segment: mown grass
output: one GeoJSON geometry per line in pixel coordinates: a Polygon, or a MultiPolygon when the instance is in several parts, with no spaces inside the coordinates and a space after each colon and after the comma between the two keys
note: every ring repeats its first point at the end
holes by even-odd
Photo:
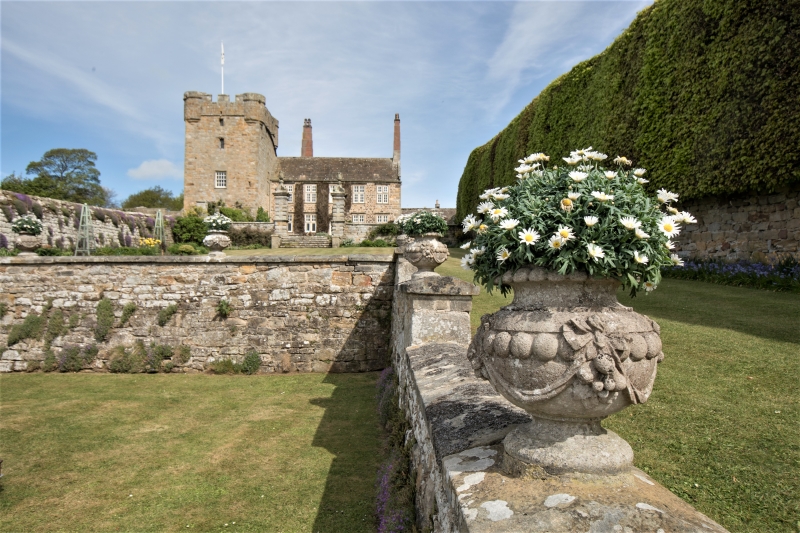
{"type": "Polygon", "coordinates": [[[0,455],[4,460],[4,476],[0,481],[0,530],[7,532],[70,531],[271,531],[374,532],[374,483],[380,452],[379,432],[374,403],[376,373],[340,375],[313,374],[281,376],[22,374],[0,375],[0,455]]]}
{"type": "Polygon", "coordinates": [[[273,249],[269,248],[253,249],[225,250],[225,254],[231,256],[258,256],[262,255],[273,256],[306,256],[313,255],[336,256],[361,254],[390,255],[394,253],[395,248],[391,247],[340,247],[338,248],[283,248],[273,249]]]}
{"type": "MultiPolygon", "coordinates": [[[[605,426],[623,436],[634,448],[636,465],[704,513],[735,533],[796,533],[800,531],[800,327],[800,299],[796,295],[690,281],[665,279],[655,292],[632,299],[621,290],[617,299],[660,323],[665,359],[660,365],[654,391],[647,404],[629,408],[603,422],[605,426]]],[[[496,291],[491,297],[483,293],[474,300],[472,317],[473,331],[483,314],[494,311],[512,299],[503,299],[496,291]]],[[[451,249],[452,257],[436,271],[472,282],[472,272],[461,269],[458,262],[464,251],[451,249]]]]}

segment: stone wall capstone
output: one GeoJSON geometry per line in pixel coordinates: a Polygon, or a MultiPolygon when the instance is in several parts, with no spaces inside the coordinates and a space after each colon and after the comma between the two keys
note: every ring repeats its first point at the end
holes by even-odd
{"type": "MultiPolygon", "coordinates": [[[[314,371],[349,372],[380,370],[388,364],[390,317],[395,271],[392,256],[353,255],[330,257],[230,257],[211,261],[208,256],[119,257],[0,257],[0,300],[9,310],[0,321],[0,347],[6,347],[11,326],[20,325],[30,313],[48,314],[57,309],[76,322],[75,327],[52,341],[51,349],[56,356],[67,346],[98,344],[98,358],[85,370],[106,371],[109,357],[115,346],[132,346],[138,341],[191,348],[191,361],[172,371],[201,371],[218,358],[230,358],[239,361],[251,350],[260,354],[262,372],[314,371]],[[94,336],[98,303],[103,297],[111,300],[115,314],[114,327],[106,341],[97,343],[94,336]],[[157,312],[175,303],[178,312],[162,327],[157,324],[157,312]],[[123,305],[133,302],[138,307],[126,326],[118,327],[123,305]],[[225,319],[217,314],[217,306],[222,298],[229,302],[233,312],[225,319]]],[[[6,348],[0,357],[0,371],[25,371],[29,361],[42,361],[47,353],[43,339],[26,339],[6,348]]]]}

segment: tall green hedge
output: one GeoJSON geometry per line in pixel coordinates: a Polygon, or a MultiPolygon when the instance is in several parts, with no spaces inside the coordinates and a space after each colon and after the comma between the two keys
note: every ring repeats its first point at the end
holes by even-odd
{"type": "Polygon", "coordinates": [[[513,183],[518,159],[532,152],[544,152],[556,158],[589,145],[612,156],[625,155],[647,169],[652,191],[663,187],[681,194],[681,199],[757,191],[769,192],[800,181],[800,1],[794,0],[659,0],[643,11],[606,51],[580,64],[550,84],[496,137],[471,153],[459,184],[458,201],[459,218],[474,210],[480,193],[486,188],[513,183]]]}

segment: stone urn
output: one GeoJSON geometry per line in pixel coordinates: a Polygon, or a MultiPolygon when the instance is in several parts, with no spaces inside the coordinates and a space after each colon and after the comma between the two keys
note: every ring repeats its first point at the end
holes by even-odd
{"type": "Polygon", "coordinates": [[[210,249],[210,256],[215,257],[222,257],[225,255],[223,250],[231,245],[231,241],[226,231],[222,230],[211,230],[210,229],[202,244],[210,249]]]}
{"type": "Polygon", "coordinates": [[[27,233],[20,233],[15,242],[16,249],[20,250],[19,256],[27,257],[36,256],[36,250],[41,247],[41,241],[38,235],[35,235],[27,233]]]}
{"type": "Polygon", "coordinates": [[[442,235],[438,233],[425,233],[408,239],[403,246],[403,255],[417,270],[412,277],[415,278],[439,275],[434,272],[434,269],[443,263],[449,255],[449,252],[446,245],[437,240],[442,235]]]}
{"type": "Polygon", "coordinates": [[[566,276],[539,267],[529,266],[503,276],[502,281],[514,289],[513,303],[484,318],[468,350],[468,357],[478,377],[489,380],[499,393],[532,416],[532,423],[516,428],[505,439],[504,468],[509,474],[543,476],[574,473],[591,474],[615,474],[624,472],[632,466],[633,453],[626,441],[599,425],[602,419],[631,405],[645,402],[651,393],[658,364],[663,358],[659,326],[652,320],[617,302],[616,292],[620,284],[616,280],[592,278],[580,271],[566,276]]]}

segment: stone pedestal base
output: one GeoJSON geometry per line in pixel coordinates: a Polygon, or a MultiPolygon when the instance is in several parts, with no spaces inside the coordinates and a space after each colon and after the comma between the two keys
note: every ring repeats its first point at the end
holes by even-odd
{"type": "Polygon", "coordinates": [[[508,434],[503,442],[504,448],[503,470],[510,475],[527,477],[542,478],[549,476],[577,473],[586,474],[617,474],[629,471],[633,463],[633,451],[629,444],[613,432],[603,429],[598,421],[557,421],[535,418],[532,423],[518,427],[508,434]]]}
{"type": "Polygon", "coordinates": [[[272,249],[276,249],[280,248],[281,242],[281,237],[277,235],[272,235],[271,238],[271,247],[272,249]]]}

